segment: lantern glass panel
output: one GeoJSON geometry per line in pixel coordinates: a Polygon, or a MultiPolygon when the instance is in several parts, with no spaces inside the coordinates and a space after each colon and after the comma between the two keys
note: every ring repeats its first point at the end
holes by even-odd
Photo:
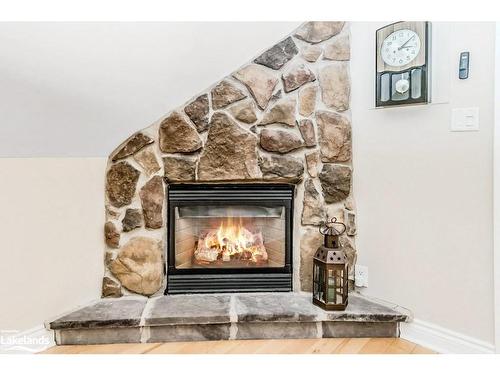
{"type": "Polygon", "coordinates": [[[319,296],[319,286],[318,281],[319,275],[318,277],[319,272],[319,268],[317,264],[315,263],[314,262],[313,271],[313,296],[314,298],[318,298],[319,296]]]}
{"type": "Polygon", "coordinates": [[[315,282],[315,286],[317,294],[316,294],[315,298],[320,301],[322,302],[326,302],[325,299],[325,289],[324,291],[325,278],[324,267],[321,266],[317,264],[314,264],[314,274],[317,281],[315,282]]]}
{"type": "Polygon", "coordinates": [[[344,301],[344,297],[345,287],[343,277],[344,279],[344,269],[329,268],[327,272],[328,276],[327,285],[327,304],[342,304],[344,301]]]}

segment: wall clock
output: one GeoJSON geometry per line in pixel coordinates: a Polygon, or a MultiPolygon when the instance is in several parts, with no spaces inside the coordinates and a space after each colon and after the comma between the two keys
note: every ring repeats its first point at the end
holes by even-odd
{"type": "Polygon", "coordinates": [[[430,61],[429,57],[430,45],[430,22],[397,22],[376,30],[376,107],[394,106],[407,104],[428,103],[430,99],[430,61]]]}

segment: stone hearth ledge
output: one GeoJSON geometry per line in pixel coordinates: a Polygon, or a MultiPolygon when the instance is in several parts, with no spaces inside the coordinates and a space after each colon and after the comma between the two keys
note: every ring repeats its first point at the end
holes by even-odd
{"type": "Polygon", "coordinates": [[[167,295],[148,299],[140,297],[100,300],[85,307],[61,317],[49,323],[49,328],[55,331],[56,341],[58,345],[149,342],[248,339],[343,337],[394,337],[398,335],[399,322],[409,321],[409,315],[375,302],[356,293],[349,296],[349,305],[345,311],[327,312],[313,305],[310,293],[265,293],[245,294],[234,294],[167,295]]]}

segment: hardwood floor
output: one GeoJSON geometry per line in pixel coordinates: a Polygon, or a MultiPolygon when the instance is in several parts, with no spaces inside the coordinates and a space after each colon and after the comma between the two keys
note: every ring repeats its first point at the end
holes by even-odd
{"type": "Polygon", "coordinates": [[[81,345],[55,346],[41,353],[44,354],[431,354],[435,352],[400,338],[334,338],[332,339],[307,339],[285,340],[248,340],[180,342],[149,344],[122,344],[100,345],[81,345]]]}

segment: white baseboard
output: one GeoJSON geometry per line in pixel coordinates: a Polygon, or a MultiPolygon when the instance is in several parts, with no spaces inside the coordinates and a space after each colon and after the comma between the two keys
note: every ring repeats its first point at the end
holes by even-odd
{"type": "Polygon", "coordinates": [[[0,354],[27,354],[40,352],[55,345],[54,336],[53,331],[49,330],[42,324],[40,325],[24,331],[6,330],[0,331],[0,354]]]}
{"type": "Polygon", "coordinates": [[[401,323],[401,337],[407,340],[435,351],[439,353],[450,354],[491,354],[495,353],[495,346],[487,342],[470,337],[418,319],[414,319],[411,323],[401,323]]]}

